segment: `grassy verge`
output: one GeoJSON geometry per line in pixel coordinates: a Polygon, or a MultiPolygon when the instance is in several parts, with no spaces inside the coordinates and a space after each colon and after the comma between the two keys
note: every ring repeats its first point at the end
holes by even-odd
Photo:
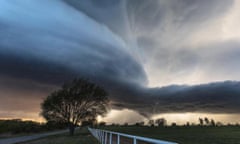
{"type": "Polygon", "coordinates": [[[49,132],[59,131],[60,129],[59,130],[55,130],[42,132],[33,133],[35,132],[29,133],[21,133],[15,134],[8,132],[10,133],[4,133],[0,134],[0,139],[12,138],[24,136],[29,136],[34,135],[41,134],[49,132]]]}
{"type": "Polygon", "coordinates": [[[86,128],[82,128],[78,130],[76,130],[75,136],[69,136],[69,134],[68,133],[59,135],[51,136],[41,139],[27,142],[21,143],[19,144],[99,144],[95,138],[90,134],[86,128]]]}
{"type": "Polygon", "coordinates": [[[29,135],[29,134],[22,133],[20,134],[13,134],[9,132],[10,133],[1,133],[0,135],[0,139],[10,138],[15,137],[29,135]]]}
{"type": "Polygon", "coordinates": [[[234,126],[211,127],[202,127],[198,126],[190,127],[139,127],[133,126],[119,127],[108,126],[110,127],[102,127],[102,129],[106,129],[114,131],[119,132],[136,135],[165,140],[176,142],[182,144],[240,144],[240,127],[234,126]]]}

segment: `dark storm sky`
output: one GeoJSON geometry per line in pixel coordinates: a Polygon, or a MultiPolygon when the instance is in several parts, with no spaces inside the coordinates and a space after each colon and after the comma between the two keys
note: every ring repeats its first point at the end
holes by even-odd
{"type": "Polygon", "coordinates": [[[156,107],[155,113],[180,112],[240,113],[240,68],[239,64],[240,58],[240,32],[238,27],[240,23],[239,2],[232,0],[223,1],[215,0],[134,0],[85,0],[81,1],[75,0],[0,0],[0,117],[4,118],[11,117],[29,117],[33,113],[39,113],[39,103],[52,91],[60,86],[63,82],[78,77],[88,78],[105,87],[110,94],[113,108],[118,109],[127,108],[135,110],[144,115],[149,115],[153,113],[152,106],[156,107]]]}

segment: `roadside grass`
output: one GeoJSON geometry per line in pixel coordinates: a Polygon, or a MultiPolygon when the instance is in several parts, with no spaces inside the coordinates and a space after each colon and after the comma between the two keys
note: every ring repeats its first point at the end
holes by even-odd
{"type": "Polygon", "coordinates": [[[22,134],[13,134],[9,132],[5,133],[1,133],[0,135],[0,139],[10,138],[15,137],[28,135],[30,134],[20,133],[22,134]]]}
{"type": "Polygon", "coordinates": [[[44,138],[27,142],[21,143],[18,144],[99,144],[97,140],[88,132],[87,128],[81,128],[77,130],[76,131],[74,135],[75,136],[70,136],[68,133],[62,134],[51,136],[44,138]]]}
{"type": "MultiPolygon", "coordinates": [[[[43,134],[48,132],[50,131],[44,131],[46,132],[41,132],[33,133],[35,132],[29,133],[22,133],[14,134],[10,132],[5,133],[1,133],[0,135],[0,139],[12,138],[24,136],[30,136],[39,134],[43,134]]],[[[49,132],[59,131],[60,130],[53,130],[49,132]]]]}
{"type": "Polygon", "coordinates": [[[232,126],[210,127],[204,126],[205,127],[198,126],[194,126],[188,127],[184,126],[168,127],[155,127],[135,126],[108,126],[104,127],[101,127],[101,129],[112,130],[110,131],[120,132],[128,134],[143,136],[153,138],[170,141],[179,143],[180,144],[240,144],[240,127],[238,126],[232,126]]]}

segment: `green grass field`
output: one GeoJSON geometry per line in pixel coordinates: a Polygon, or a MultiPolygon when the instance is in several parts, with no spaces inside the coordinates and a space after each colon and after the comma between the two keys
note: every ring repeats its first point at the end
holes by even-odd
{"type": "MultiPolygon", "coordinates": [[[[108,126],[104,127],[101,127],[101,129],[105,129],[113,131],[136,135],[165,140],[176,142],[180,144],[240,144],[240,127],[233,126],[211,127],[202,127],[198,126],[190,127],[146,127],[126,126],[108,126]]],[[[72,137],[67,134],[53,136],[42,139],[24,143],[21,144],[98,144],[95,138],[88,132],[86,128],[82,128],[76,132],[75,136],[72,137]]]]}
{"type": "Polygon", "coordinates": [[[119,132],[136,135],[165,140],[176,142],[182,144],[240,144],[240,127],[233,126],[211,127],[202,127],[198,126],[190,127],[141,127],[131,126],[127,126],[125,127],[105,127],[102,129],[106,129],[114,131],[119,132]]]}

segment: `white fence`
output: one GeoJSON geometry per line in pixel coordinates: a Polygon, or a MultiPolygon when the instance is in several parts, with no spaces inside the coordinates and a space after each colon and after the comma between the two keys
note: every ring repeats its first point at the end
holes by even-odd
{"type": "Polygon", "coordinates": [[[174,142],[171,142],[160,140],[148,138],[137,136],[131,135],[115,132],[104,130],[89,128],[88,129],[95,138],[102,144],[123,144],[125,143],[121,143],[121,139],[127,138],[132,140],[132,144],[138,144],[138,142],[144,142],[148,144],[178,144],[174,142]],[[115,135],[116,139],[114,141],[113,139],[113,135],[115,135]]]}

